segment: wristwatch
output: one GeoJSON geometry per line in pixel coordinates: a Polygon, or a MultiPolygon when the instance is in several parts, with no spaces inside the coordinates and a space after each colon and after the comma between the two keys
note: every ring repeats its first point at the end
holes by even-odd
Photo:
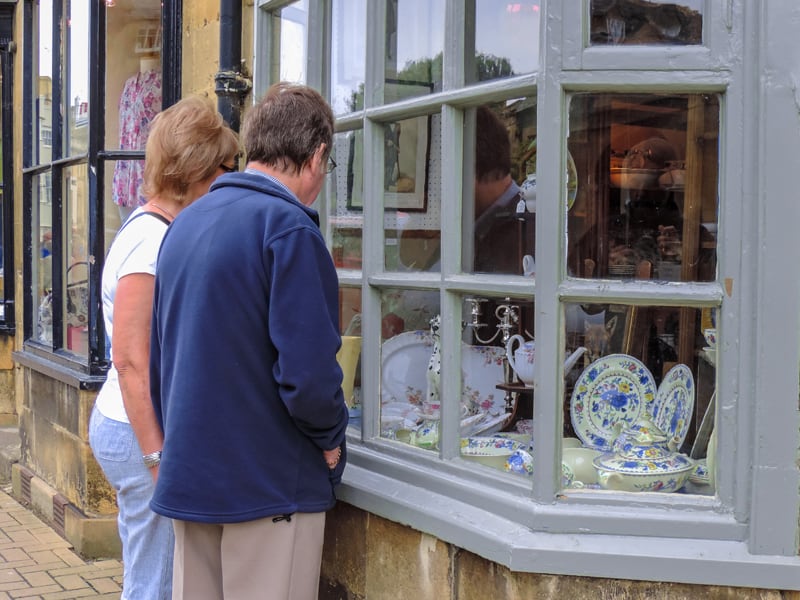
{"type": "Polygon", "coordinates": [[[142,456],[143,462],[146,468],[150,469],[159,465],[161,461],[162,452],[163,451],[159,450],[142,456]]]}

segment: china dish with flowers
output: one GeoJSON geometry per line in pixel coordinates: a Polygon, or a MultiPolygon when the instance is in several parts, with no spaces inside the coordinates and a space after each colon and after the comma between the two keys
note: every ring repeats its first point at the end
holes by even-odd
{"type": "Polygon", "coordinates": [[[525,445],[512,439],[497,437],[470,437],[461,439],[461,446],[460,450],[462,458],[468,459],[494,468],[520,474],[527,474],[532,471],[532,458],[525,449],[525,445]]]}
{"type": "Polygon", "coordinates": [[[582,373],[575,384],[570,403],[571,420],[575,433],[586,447],[608,451],[616,435],[615,430],[616,423],[633,424],[644,411],[650,412],[656,393],[656,385],[652,375],[645,365],[632,356],[621,354],[613,354],[601,358],[590,364],[582,373]]]}
{"type": "Polygon", "coordinates": [[[645,413],[633,424],[623,428],[621,424],[616,427],[620,432],[613,443],[613,451],[597,457],[592,462],[597,471],[598,481],[603,488],[622,491],[640,492],[645,491],[674,492],[681,488],[695,468],[695,461],[676,451],[677,438],[668,436],[654,424],[649,414],[645,413]]]}
{"type": "Polygon", "coordinates": [[[691,370],[685,364],[678,364],[668,371],[658,388],[653,406],[653,420],[656,425],[669,436],[678,438],[678,447],[682,444],[688,432],[694,408],[695,396],[695,386],[691,370]]]}
{"type": "MultiPolygon", "coordinates": [[[[433,339],[429,331],[417,330],[402,333],[386,340],[381,348],[381,400],[383,405],[397,403],[412,404],[421,413],[428,385],[427,374],[429,362],[433,351],[433,339]]],[[[470,414],[486,413],[493,416],[503,415],[505,408],[504,396],[495,386],[503,380],[503,360],[506,350],[495,346],[477,346],[462,344],[463,388],[461,398],[462,407],[470,414]]],[[[422,414],[423,418],[439,416],[422,414]]]]}

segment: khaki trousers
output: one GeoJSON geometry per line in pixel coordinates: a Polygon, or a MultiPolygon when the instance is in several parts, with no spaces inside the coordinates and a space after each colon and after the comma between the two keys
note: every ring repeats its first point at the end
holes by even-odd
{"type": "Polygon", "coordinates": [[[211,524],[174,520],[175,544],[173,579],[173,600],[317,600],[324,533],[325,512],[319,513],[294,513],[288,519],[278,516],[240,523],[224,524],[211,524]]]}

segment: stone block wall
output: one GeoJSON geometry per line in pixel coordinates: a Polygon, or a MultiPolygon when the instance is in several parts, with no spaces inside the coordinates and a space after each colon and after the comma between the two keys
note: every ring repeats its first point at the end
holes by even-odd
{"type": "Polygon", "coordinates": [[[800,600],[800,592],[634,581],[512,572],[506,568],[467,551],[443,542],[429,535],[376,516],[339,501],[335,509],[328,514],[319,600],[394,600],[398,598],[412,598],[416,600],[485,600],[490,599],[527,600],[692,600],[699,598],[710,600],[800,600]]]}
{"type": "Polygon", "coordinates": [[[110,515],[116,512],[113,490],[106,481],[92,454],[88,441],[88,422],[97,392],[81,390],[23,366],[21,373],[24,380],[19,418],[20,432],[20,463],[38,477],[58,491],[75,507],[88,515],[110,515]]]}

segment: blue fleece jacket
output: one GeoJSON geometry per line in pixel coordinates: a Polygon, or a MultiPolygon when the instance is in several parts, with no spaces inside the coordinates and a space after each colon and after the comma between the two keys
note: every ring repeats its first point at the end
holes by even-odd
{"type": "Polygon", "coordinates": [[[343,445],[348,416],[341,389],[342,373],[334,357],[340,345],[338,322],[338,281],[332,260],[319,229],[318,213],[298,202],[288,189],[261,174],[235,173],[219,177],[208,194],[183,210],[168,229],[159,253],[154,298],[151,352],[151,393],[165,437],[158,480],[151,506],[155,512],[176,519],[213,523],[242,522],[279,514],[328,511],[335,502],[333,487],[340,480],[346,456],[333,471],[328,468],[321,451],[343,445]]]}

